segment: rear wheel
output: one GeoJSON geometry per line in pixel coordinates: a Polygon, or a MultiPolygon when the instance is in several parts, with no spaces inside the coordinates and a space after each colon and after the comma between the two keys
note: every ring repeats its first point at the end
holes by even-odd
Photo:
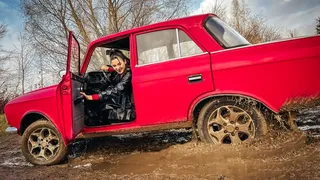
{"type": "Polygon", "coordinates": [[[237,144],[248,141],[261,135],[266,134],[267,130],[267,125],[265,119],[259,110],[251,105],[242,103],[239,102],[233,99],[220,99],[211,102],[204,106],[204,107],[200,112],[197,124],[199,136],[202,141],[211,143],[220,144],[237,144]]]}
{"type": "Polygon", "coordinates": [[[33,123],[27,128],[22,137],[22,142],[21,146],[23,155],[25,156],[26,160],[35,165],[51,165],[59,163],[63,159],[67,153],[67,149],[60,134],[52,124],[48,121],[40,120],[33,123]]]}

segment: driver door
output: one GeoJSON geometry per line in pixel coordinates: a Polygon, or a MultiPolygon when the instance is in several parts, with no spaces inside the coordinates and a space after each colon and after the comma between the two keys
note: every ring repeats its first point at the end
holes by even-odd
{"type": "Polygon", "coordinates": [[[82,99],[80,95],[80,89],[83,83],[83,79],[80,73],[80,47],[78,42],[71,31],[69,33],[67,64],[66,73],[63,77],[61,84],[60,82],[60,87],[61,95],[63,116],[65,127],[65,131],[67,139],[73,139],[83,130],[84,126],[84,105],[82,99]]]}

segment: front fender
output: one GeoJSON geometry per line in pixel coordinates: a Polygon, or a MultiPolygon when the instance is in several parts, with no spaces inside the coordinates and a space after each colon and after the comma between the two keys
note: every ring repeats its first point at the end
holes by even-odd
{"type": "Polygon", "coordinates": [[[22,117],[22,119],[20,123],[20,127],[19,130],[22,135],[23,133],[23,131],[31,124],[36,121],[41,119],[45,119],[49,121],[54,125],[57,130],[61,135],[63,138],[65,144],[69,143],[68,142],[63,133],[64,132],[61,125],[58,124],[60,123],[48,114],[44,112],[42,112],[35,110],[31,110],[26,112],[25,112],[22,117]]]}

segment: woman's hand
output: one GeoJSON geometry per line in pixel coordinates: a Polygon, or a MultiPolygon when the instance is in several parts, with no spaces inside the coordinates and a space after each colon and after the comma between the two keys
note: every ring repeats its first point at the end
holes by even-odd
{"type": "Polygon", "coordinates": [[[85,99],[89,100],[93,100],[92,96],[91,95],[87,95],[83,92],[80,92],[80,94],[84,96],[85,99]]]}
{"type": "Polygon", "coordinates": [[[101,66],[100,70],[107,71],[109,70],[109,67],[105,65],[104,65],[102,66],[101,66]]]}

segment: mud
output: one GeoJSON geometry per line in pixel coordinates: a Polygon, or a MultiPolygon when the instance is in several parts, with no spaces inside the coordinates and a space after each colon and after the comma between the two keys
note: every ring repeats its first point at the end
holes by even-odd
{"type": "Polygon", "coordinates": [[[318,137],[320,116],[319,109],[309,109],[300,112],[297,123],[304,132],[289,132],[271,131],[268,135],[245,144],[237,145],[215,145],[205,144],[192,140],[191,130],[183,130],[167,131],[160,133],[140,133],[136,134],[79,140],[72,145],[68,156],[64,162],[59,165],[45,167],[34,166],[26,162],[22,155],[20,148],[20,137],[13,134],[6,135],[0,137],[0,179],[97,179],[217,179],[221,180],[226,179],[320,179],[320,141],[318,137]]]}

